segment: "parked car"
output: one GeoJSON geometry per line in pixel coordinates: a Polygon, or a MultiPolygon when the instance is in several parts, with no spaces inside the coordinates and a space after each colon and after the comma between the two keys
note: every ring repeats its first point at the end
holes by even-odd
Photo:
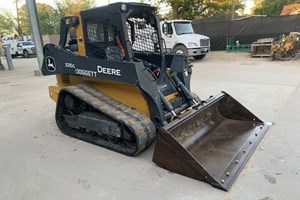
{"type": "Polygon", "coordinates": [[[13,58],[18,56],[22,56],[26,58],[30,57],[30,55],[36,55],[35,46],[33,42],[31,41],[20,41],[12,40],[8,40],[3,43],[3,47],[8,46],[10,50],[11,55],[13,58]]]}

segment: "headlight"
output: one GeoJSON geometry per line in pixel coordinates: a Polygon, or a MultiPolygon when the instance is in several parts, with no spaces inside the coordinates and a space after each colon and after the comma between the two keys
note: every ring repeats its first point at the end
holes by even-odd
{"type": "Polygon", "coordinates": [[[127,9],[126,4],[121,4],[121,11],[125,12],[127,9]]]}
{"type": "Polygon", "coordinates": [[[197,47],[197,43],[191,42],[189,42],[188,45],[190,47],[197,47]]]}

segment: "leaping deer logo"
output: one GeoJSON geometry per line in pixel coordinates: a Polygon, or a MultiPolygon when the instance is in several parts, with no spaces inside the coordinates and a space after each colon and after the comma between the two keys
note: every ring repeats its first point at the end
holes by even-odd
{"type": "Polygon", "coordinates": [[[47,57],[46,60],[46,64],[48,71],[52,72],[56,71],[56,69],[55,62],[53,57],[47,57]]]}

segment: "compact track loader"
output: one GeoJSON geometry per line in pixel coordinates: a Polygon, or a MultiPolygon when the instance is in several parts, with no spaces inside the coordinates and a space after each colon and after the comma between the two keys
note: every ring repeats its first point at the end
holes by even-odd
{"type": "Polygon", "coordinates": [[[156,8],[146,4],[134,3],[116,3],[111,5],[81,11],[78,15],[63,17],[61,21],[61,31],[59,45],[47,44],[44,48],[44,60],[42,70],[43,75],[52,75],[56,74],[57,84],[49,87],[50,97],[57,103],[55,116],[58,127],[65,134],[96,145],[127,155],[133,156],[137,155],[146,148],[156,139],[153,161],[158,165],[171,171],[190,177],[207,182],[220,189],[228,190],[269,127],[228,94],[223,92],[202,102],[190,89],[190,82],[192,71],[186,56],[179,54],[166,53],[160,33],[159,20],[156,14],[156,8]]]}

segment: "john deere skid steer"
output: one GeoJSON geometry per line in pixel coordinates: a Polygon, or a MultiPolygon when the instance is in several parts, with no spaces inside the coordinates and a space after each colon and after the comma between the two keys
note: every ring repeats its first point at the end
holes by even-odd
{"type": "Polygon", "coordinates": [[[81,11],[78,15],[61,18],[61,29],[59,45],[47,44],[44,48],[44,60],[42,71],[44,75],[56,75],[57,81],[56,85],[49,87],[50,97],[57,103],[55,116],[58,127],[65,134],[79,139],[126,155],[135,156],[148,147],[156,139],[153,161],[159,166],[183,175],[207,182],[220,189],[228,190],[245,164],[266,131],[268,126],[228,94],[224,92],[203,101],[190,91],[190,82],[192,71],[185,55],[165,53],[164,42],[161,38],[159,23],[155,8],[146,4],[134,3],[116,3],[111,5],[81,11]]]}

